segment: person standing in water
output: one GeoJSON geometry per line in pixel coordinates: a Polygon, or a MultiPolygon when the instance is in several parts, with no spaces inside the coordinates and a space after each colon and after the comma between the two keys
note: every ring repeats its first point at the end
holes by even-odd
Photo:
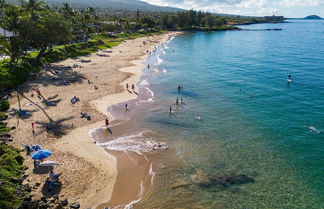
{"type": "Polygon", "coordinates": [[[180,101],[181,104],[185,104],[183,98],[181,98],[180,101]]]}
{"type": "Polygon", "coordinates": [[[180,93],[181,87],[179,84],[177,88],[178,88],[178,93],[180,93]]]}
{"type": "Polygon", "coordinates": [[[292,79],[292,77],[289,73],[288,78],[288,79],[292,79]]]}
{"type": "Polygon", "coordinates": [[[176,105],[179,105],[179,98],[177,96],[176,101],[176,105]]]}
{"type": "Polygon", "coordinates": [[[169,114],[172,115],[172,106],[170,106],[169,110],[169,114]]]}

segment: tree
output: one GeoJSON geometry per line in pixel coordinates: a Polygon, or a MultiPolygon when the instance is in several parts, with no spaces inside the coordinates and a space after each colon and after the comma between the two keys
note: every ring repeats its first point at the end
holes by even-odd
{"type": "Polygon", "coordinates": [[[143,28],[154,28],[156,24],[156,22],[151,18],[147,16],[148,17],[145,17],[141,18],[141,23],[146,26],[143,28]]]}
{"type": "Polygon", "coordinates": [[[2,18],[1,19],[0,26],[4,29],[11,32],[12,34],[8,42],[5,41],[7,40],[2,41],[3,43],[2,48],[2,52],[9,56],[10,56],[10,64],[15,68],[17,64],[23,53],[22,44],[23,41],[19,32],[22,27],[23,23],[23,15],[22,11],[20,7],[16,5],[7,5],[3,10],[4,14],[2,18]]]}
{"type": "Polygon", "coordinates": [[[65,44],[71,41],[72,37],[72,33],[71,26],[70,22],[66,20],[65,19],[62,15],[55,13],[49,13],[44,19],[41,24],[38,25],[33,35],[32,46],[40,50],[36,60],[40,61],[40,59],[53,51],[53,47],[58,44],[65,44]]]}

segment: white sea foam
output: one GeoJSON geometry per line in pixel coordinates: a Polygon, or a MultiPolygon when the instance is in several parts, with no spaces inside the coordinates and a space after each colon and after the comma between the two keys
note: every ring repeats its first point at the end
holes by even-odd
{"type": "Polygon", "coordinates": [[[322,133],[321,130],[319,130],[316,128],[312,126],[308,127],[307,127],[310,131],[310,132],[318,134],[321,134],[322,133]]]}
{"type": "Polygon", "coordinates": [[[160,65],[164,62],[164,60],[158,56],[157,59],[157,64],[160,65]]]}
{"type": "Polygon", "coordinates": [[[134,205],[135,204],[141,200],[144,193],[144,187],[145,189],[144,184],[144,183],[145,182],[141,181],[140,188],[140,193],[138,195],[138,199],[132,201],[126,205],[125,205],[124,209],[132,209],[134,205]]]}
{"type": "Polygon", "coordinates": [[[146,80],[142,80],[139,84],[139,85],[144,86],[148,86],[149,84],[150,83],[146,80]]]}
{"type": "Polygon", "coordinates": [[[130,151],[142,155],[149,152],[156,150],[160,150],[167,149],[167,146],[162,142],[157,142],[152,139],[148,139],[144,137],[143,136],[143,132],[141,132],[137,134],[131,134],[133,135],[119,137],[111,141],[103,143],[99,143],[98,145],[105,148],[110,150],[121,151],[130,151]]]}
{"type": "Polygon", "coordinates": [[[155,172],[153,170],[153,163],[150,164],[149,174],[151,177],[151,184],[152,186],[154,182],[155,172]]]}

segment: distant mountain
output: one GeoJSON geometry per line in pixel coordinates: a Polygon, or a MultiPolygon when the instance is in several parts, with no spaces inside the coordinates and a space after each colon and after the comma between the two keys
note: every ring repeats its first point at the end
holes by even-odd
{"type": "Polygon", "coordinates": [[[123,10],[129,10],[133,11],[139,9],[137,10],[146,11],[151,11],[172,12],[176,12],[182,10],[178,8],[168,7],[164,7],[150,4],[142,1],[136,0],[44,0],[50,5],[61,5],[64,3],[69,3],[71,6],[76,7],[90,7],[106,9],[123,10]]]}
{"type": "Polygon", "coordinates": [[[305,19],[322,19],[322,18],[316,15],[311,15],[304,18],[305,19]]]}

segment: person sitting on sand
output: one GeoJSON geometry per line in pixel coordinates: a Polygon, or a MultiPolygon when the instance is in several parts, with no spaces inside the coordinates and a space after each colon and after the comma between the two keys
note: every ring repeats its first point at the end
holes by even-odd
{"type": "Polygon", "coordinates": [[[80,99],[75,96],[70,100],[72,104],[74,104],[80,100],[80,99]]]}
{"type": "Polygon", "coordinates": [[[91,120],[91,115],[90,115],[86,113],[82,112],[80,113],[81,117],[82,118],[86,118],[87,120],[91,120]]]}
{"type": "Polygon", "coordinates": [[[50,179],[57,181],[59,181],[59,176],[63,173],[59,173],[55,174],[53,169],[52,171],[51,169],[50,174],[50,179]]]}
{"type": "Polygon", "coordinates": [[[94,89],[97,90],[98,90],[98,86],[96,85],[94,85],[94,89]]]}

